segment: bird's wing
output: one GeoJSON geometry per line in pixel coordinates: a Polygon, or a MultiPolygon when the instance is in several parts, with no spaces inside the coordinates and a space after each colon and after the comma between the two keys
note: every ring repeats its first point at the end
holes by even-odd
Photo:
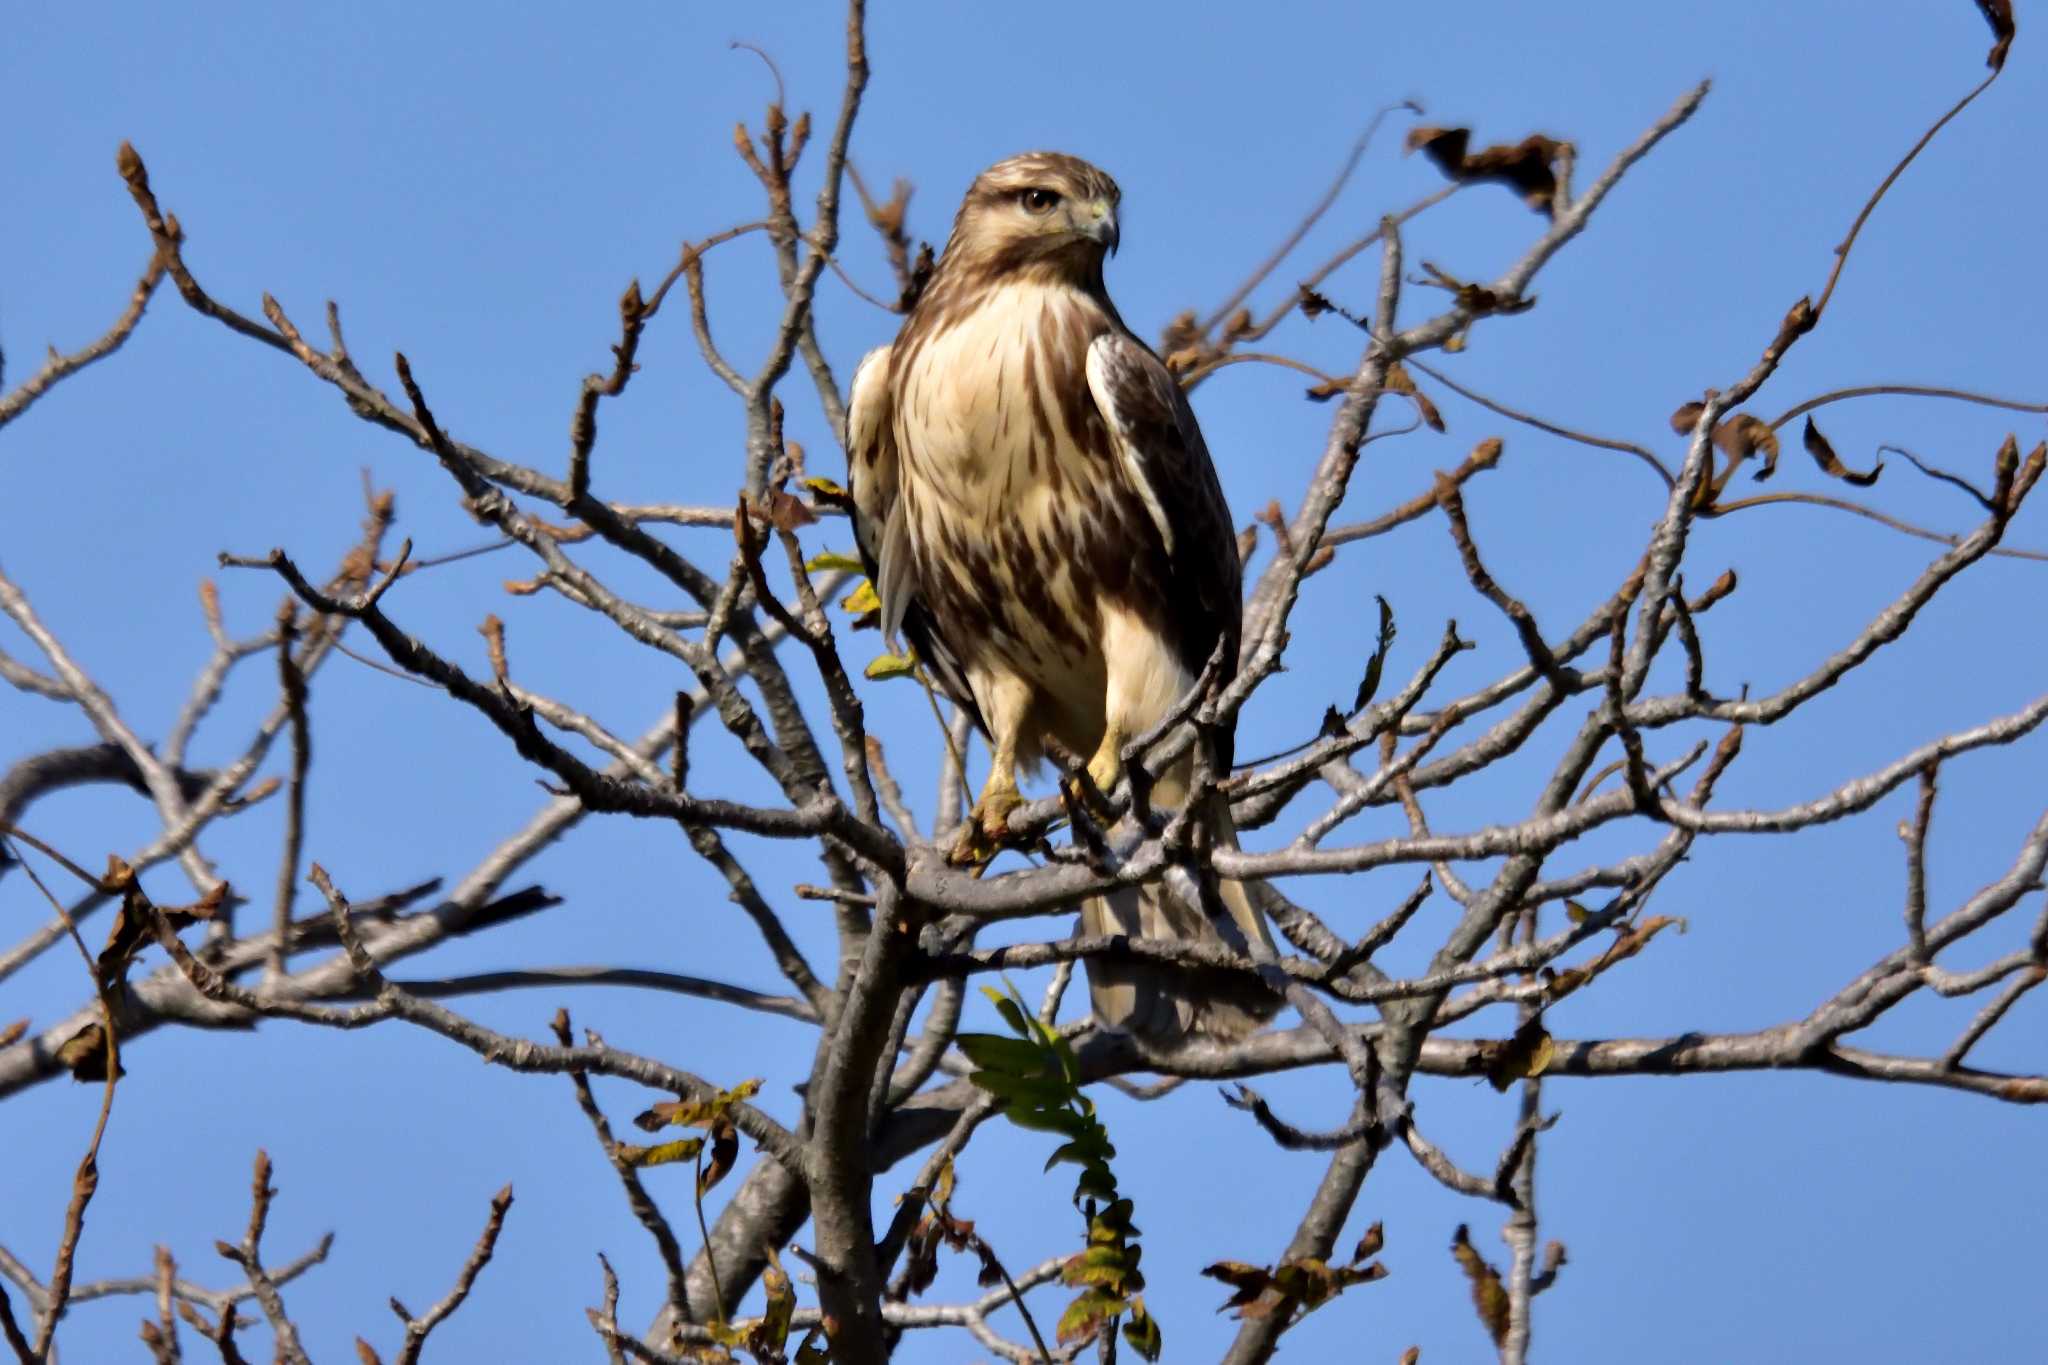
{"type": "Polygon", "coordinates": [[[1230,514],[1205,443],[1185,396],[1162,361],[1136,338],[1112,330],[1093,339],[1085,365],[1089,388],[1110,434],[1118,469],[1142,504],[1161,541],[1170,576],[1166,589],[1180,659],[1191,675],[1200,674],[1219,637],[1227,640],[1223,677],[1234,676],[1242,613],[1240,568],[1230,514]]]}
{"type": "Polygon", "coordinates": [[[978,727],[986,730],[958,659],[940,638],[919,593],[906,515],[898,495],[899,462],[894,433],[894,395],[890,380],[893,346],[883,346],[868,353],[856,368],[850,387],[845,439],[856,542],[864,568],[882,604],[882,625],[885,637],[893,641],[900,634],[954,702],[968,712],[978,727]]]}

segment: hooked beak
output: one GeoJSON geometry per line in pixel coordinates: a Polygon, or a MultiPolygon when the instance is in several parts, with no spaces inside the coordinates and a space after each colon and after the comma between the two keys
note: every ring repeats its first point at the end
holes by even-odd
{"type": "Polygon", "coordinates": [[[1119,242],[1119,228],[1114,207],[1107,200],[1097,200],[1090,205],[1091,221],[1083,230],[1088,237],[1104,246],[1112,256],[1116,253],[1119,242]]]}

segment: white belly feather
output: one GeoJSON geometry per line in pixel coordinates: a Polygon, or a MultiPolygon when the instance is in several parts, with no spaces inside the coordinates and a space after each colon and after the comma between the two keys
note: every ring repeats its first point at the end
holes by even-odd
{"type": "MultiPolygon", "coordinates": [[[[995,607],[983,647],[963,649],[965,671],[985,716],[1024,704],[1036,724],[1085,756],[1099,740],[1111,714],[1127,736],[1151,727],[1193,682],[1168,642],[1139,614],[1094,592],[1086,567],[1073,561],[1078,538],[1072,520],[1098,521],[1109,492],[1124,500],[1135,496],[1116,461],[1077,447],[1062,402],[1093,402],[1083,381],[1060,393],[1043,338],[1062,334],[1063,310],[1082,306],[1070,290],[1019,281],[1004,286],[950,328],[922,340],[902,372],[896,411],[901,494],[921,576],[951,574],[950,594],[937,583],[925,584],[928,599],[978,595],[995,607]],[[991,596],[967,575],[993,571],[999,584],[1024,585],[1028,575],[1043,584],[1043,594],[1013,591],[991,596]],[[981,555],[948,553],[947,541],[981,551],[981,555]],[[1071,627],[1063,631],[1044,618],[1050,611],[1071,627]]],[[[1019,757],[1029,761],[1038,745],[1023,734],[1019,757]]]]}

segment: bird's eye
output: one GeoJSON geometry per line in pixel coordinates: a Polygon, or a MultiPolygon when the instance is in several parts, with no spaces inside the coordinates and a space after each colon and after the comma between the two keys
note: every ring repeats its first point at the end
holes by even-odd
{"type": "Polygon", "coordinates": [[[1029,188],[1020,193],[1020,202],[1026,211],[1035,215],[1042,215],[1051,211],[1060,201],[1060,196],[1057,192],[1043,188],[1029,188]]]}

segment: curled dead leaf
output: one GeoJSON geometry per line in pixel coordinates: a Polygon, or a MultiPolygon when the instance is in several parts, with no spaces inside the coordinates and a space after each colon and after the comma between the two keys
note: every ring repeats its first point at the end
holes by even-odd
{"type": "Polygon", "coordinates": [[[1859,487],[1868,487],[1877,481],[1883,466],[1879,463],[1866,473],[1853,472],[1843,464],[1829,442],[1809,415],[1804,424],[1803,445],[1825,474],[1859,487]]]}
{"type": "Polygon", "coordinates": [[[784,489],[775,488],[766,495],[765,515],[770,524],[781,531],[792,531],[802,526],[815,524],[819,518],[809,505],[784,489]]]}
{"type": "Polygon", "coordinates": [[[699,1198],[716,1186],[732,1169],[738,1153],[738,1131],[729,1116],[721,1115],[713,1124],[711,1129],[709,1158],[700,1170],[697,1181],[697,1194],[699,1198]]]}
{"type": "Polygon", "coordinates": [[[1509,1299],[1499,1272],[1471,1245],[1468,1226],[1460,1224],[1455,1231],[1451,1248],[1452,1254],[1470,1282],[1475,1312],[1497,1347],[1505,1341],[1509,1320],[1509,1299]]]}
{"type": "MultiPolygon", "coordinates": [[[[108,1053],[107,1035],[103,1023],[96,1021],[88,1024],[57,1048],[55,1059],[70,1070],[74,1080],[84,1083],[105,1082],[108,1077],[107,1063],[108,1053]]],[[[114,1057],[114,1074],[117,1078],[126,1074],[117,1050],[114,1057]]]]}
{"type": "Polygon", "coordinates": [[[1404,366],[1397,362],[1388,367],[1384,383],[1385,390],[1408,398],[1414,403],[1423,422],[1434,431],[1441,433],[1445,431],[1446,427],[1440,412],[1431,399],[1417,388],[1412,377],[1404,366]]]}
{"type": "Polygon", "coordinates": [[[1476,152],[1469,152],[1470,129],[1418,126],[1410,131],[1406,141],[1406,151],[1422,151],[1447,177],[1460,183],[1495,182],[1515,190],[1530,208],[1547,215],[1552,213],[1558,186],[1556,166],[1571,144],[1536,133],[1515,144],[1497,144],[1476,152]]]}
{"type": "Polygon", "coordinates": [[[1487,1065],[1487,1077],[1496,1090],[1505,1091],[1516,1081],[1540,1076],[1555,1056],[1555,1044],[1538,1015],[1525,1022],[1510,1039],[1493,1054],[1487,1065]]]}
{"type": "Polygon", "coordinates": [[[1994,71],[2001,71],[2016,33],[2016,26],[2011,0],[1977,0],[1978,7],[1993,30],[1995,42],[1987,57],[1987,66],[1994,71]]]}
{"type": "Polygon", "coordinates": [[[1732,567],[1720,574],[1704,593],[1687,604],[1689,611],[1695,615],[1701,614],[1732,593],[1738,585],[1738,576],[1732,567]]]}

